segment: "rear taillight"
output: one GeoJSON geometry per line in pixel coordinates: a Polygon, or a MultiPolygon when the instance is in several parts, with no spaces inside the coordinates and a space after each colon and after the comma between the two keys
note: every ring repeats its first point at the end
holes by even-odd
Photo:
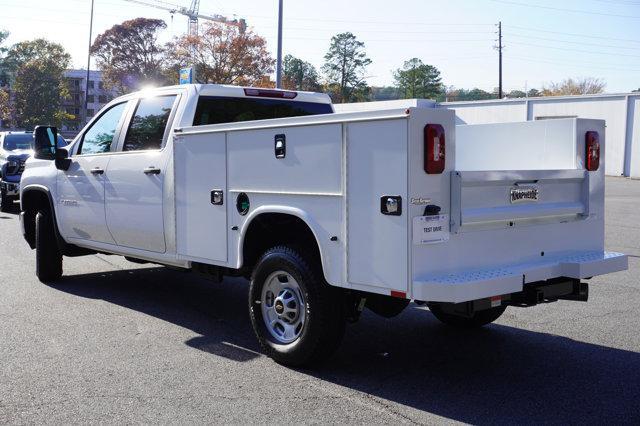
{"type": "Polygon", "coordinates": [[[586,146],[585,159],[585,163],[587,171],[594,171],[598,170],[600,161],[600,149],[599,136],[598,132],[594,131],[588,131],[586,133],[585,148],[586,146]]]}
{"type": "Polygon", "coordinates": [[[280,98],[289,99],[293,99],[297,96],[297,92],[291,91],[275,90],[267,89],[263,89],[245,88],[244,92],[246,96],[261,97],[280,98]]]}
{"type": "Polygon", "coordinates": [[[427,174],[440,174],[444,171],[445,165],[445,134],[443,126],[436,124],[427,124],[424,129],[424,169],[427,174]]]}

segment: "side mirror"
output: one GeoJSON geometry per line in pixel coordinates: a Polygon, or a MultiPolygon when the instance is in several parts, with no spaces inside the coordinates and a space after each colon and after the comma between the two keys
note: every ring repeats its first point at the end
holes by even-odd
{"type": "Polygon", "coordinates": [[[50,126],[37,126],[34,130],[34,158],[46,160],[56,160],[57,142],[57,128],[50,126]]]}
{"type": "Polygon", "coordinates": [[[71,164],[71,159],[69,159],[69,152],[67,148],[63,148],[57,147],[55,155],[55,164],[57,169],[67,171],[71,164]]]}

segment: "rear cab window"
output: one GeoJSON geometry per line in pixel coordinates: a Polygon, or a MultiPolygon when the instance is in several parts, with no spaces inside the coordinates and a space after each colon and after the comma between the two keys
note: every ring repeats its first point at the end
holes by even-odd
{"type": "Polygon", "coordinates": [[[161,149],[166,129],[177,95],[165,95],[140,99],[127,131],[122,151],[156,150],[161,149]]]}
{"type": "Polygon", "coordinates": [[[216,96],[201,96],[198,101],[193,123],[194,126],[272,119],[304,116],[333,113],[331,104],[277,99],[255,98],[239,98],[216,96]]]}

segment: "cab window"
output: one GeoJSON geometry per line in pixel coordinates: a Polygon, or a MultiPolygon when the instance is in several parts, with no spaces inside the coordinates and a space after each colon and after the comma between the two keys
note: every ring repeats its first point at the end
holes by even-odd
{"type": "Polygon", "coordinates": [[[140,99],[126,135],[125,141],[123,147],[123,151],[132,151],[161,149],[165,132],[169,118],[176,96],[177,95],[161,96],[140,99]]]}
{"type": "Polygon", "coordinates": [[[331,104],[276,99],[254,98],[240,98],[213,96],[201,96],[198,101],[193,124],[195,126],[249,121],[282,118],[296,117],[321,114],[329,114],[333,112],[331,104]]]}
{"type": "Polygon", "coordinates": [[[92,124],[92,125],[84,134],[81,145],[77,154],[97,154],[109,152],[119,123],[126,106],[126,102],[119,104],[115,105],[102,114],[100,118],[92,124]]]}

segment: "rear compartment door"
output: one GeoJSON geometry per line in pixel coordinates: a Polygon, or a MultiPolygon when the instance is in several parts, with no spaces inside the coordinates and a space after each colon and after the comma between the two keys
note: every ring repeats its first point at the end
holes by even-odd
{"type": "Polygon", "coordinates": [[[406,292],[407,288],[407,120],[389,120],[383,121],[347,124],[347,184],[348,282],[353,285],[364,285],[406,292]],[[401,200],[397,214],[391,215],[381,213],[381,198],[390,196],[401,200]]]}

